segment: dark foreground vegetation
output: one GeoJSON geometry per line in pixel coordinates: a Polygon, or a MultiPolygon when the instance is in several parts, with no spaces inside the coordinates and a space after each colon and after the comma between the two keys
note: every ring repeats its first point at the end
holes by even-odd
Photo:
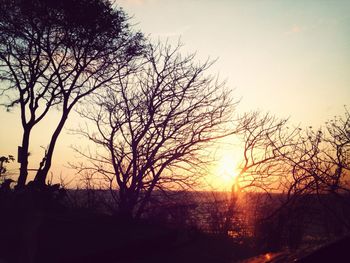
{"type": "MultiPolygon", "coordinates": [[[[235,205],[235,212],[228,221],[232,199],[227,193],[209,192],[190,193],[186,192],[176,193],[176,201],[170,202],[166,201],[148,206],[149,212],[142,219],[134,220],[123,217],[113,207],[108,198],[108,191],[65,190],[56,185],[38,189],[34,184],[19,191],[1,189],[0,204],[1,214],[0,259],[7,263],[34,262],[236,262],[249,258],[246,262],[291,262],[319,262],[323,259],[331,260],[336,259],[340,262],[350,243],[346,231],[333,216],[318,205],[317,196],[308,196],[308,208],[302,204],[299,210],[291,212],[284,211],[276,212],[272,218],[269,210],[278,209],[278,200],[287,198],[282,195],[274,195],[272,201],[266,194],[258,193],[241,196],[235,205]]],[[[344,218],[350,218],[343,206],[338,206],[337,210],[345,212],[344,218]]],[[[329,196],[324,196],[324,201],[332,202],[329,196]]]]}
{"type": "Polygon", "coordinates": [[[113,215],[105,213],[96,213],[93,209],[85,207],[71,207],[67,205],[67,196],[64,191],[53,186],[38,190],[33,185],[21,191],[2,193],[1,200],[1,214],[0,259],[10,263],[14,262],[231,262],[236,259],[247,257],[251,252],[229,237],[205,233],[194,227],[176,225],[147,219],[139,220],[126,220],[117,215],[113,215]]]}

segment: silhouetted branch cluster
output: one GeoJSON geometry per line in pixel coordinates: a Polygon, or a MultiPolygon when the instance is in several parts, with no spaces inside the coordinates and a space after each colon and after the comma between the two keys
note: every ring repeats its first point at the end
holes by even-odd
{"type": "Polygon", "coordinates": [[[82,98],[109,84],[111,80],[117,77],[120,70],[130,63],[133,58],[141,53],[142,47],[142,35],[138,33],[132,33],[127,22],[128,18],[123,11],[112,7],[109,1],[92,1],[88,0],[80,1],[43,1],[1,0],[0,5],[0,71],[2,103],[9,109],[19,104],[23,131],[21,155],[21,171],[17,186],[21,189],[26,183],[30,137],[32,129],[47,116],[49,110],[55,107],[59,109],[60,116],[51,138],[35,179],[39,184],[44,184],[52,161],[52,156],[57,139],[71,111],[82,98]]]}
{"type": "MultiPolygon", "coordinates": [[[[239,182],[242,189],[248,188],[266,191],[271,197],[272,203],[276,201],[276,196],[279,196],[277,205],[263,213],[266,220],[274,219],[276,224],[287,228],[289,233],[290,243],[296,246],[300,243],[308,221],[315,218],[315,214],[326,212],[327,218],[332,217],[334,221],[332,224],[338,224],[343,227],[345,231],[349,231],[350,217],[348,213],[344,213],[344,209],[349,209],[349,185],[350,121],[348,109],[345,107],[345,115],[341,117],[336,117],[325,125],[316,131],[311,127],[305,129],[287,127],[287,120],[278,120],[268,115],[261,115],[257,113],[252,113],[242,117],[242,136],[244,143],[243,160],[239,177],[239,182]]],[[[283,235],[281,228],[278,234],[283,235]]]]}
{"type": "Polygon", "coordinates": [[[121,213],[134,214],[138,217],[142,214],[154,190],[164,191],[172,189],[179,189],[196,184],[197,176],[195,166],[204,165],[207,160],[204,154],[204,145],[208,146],[214,140],[228,134],[224,129],[234,105],[227,90],[212,77],[204,75],[212,63],[208,61],[203,64],[196,64],[194,54],[183,57],[179,54],[179,46],[172,48],[167,45],[156,44],[150,46],[137,71],[119,78],[106,92],[96,95],[93,103],[85,104],[79,112],[81,116],[95,124],[97,130],[93,131],[82,129],[77,132],[86,137],[103,150],[95,154],[87,153],[77,150],[91,161],[91,165],[84,165],[79,168],[81,172],[87,170],[104,176],[110,182],[110,187],[118,190],[117,199],[121,213]]]}

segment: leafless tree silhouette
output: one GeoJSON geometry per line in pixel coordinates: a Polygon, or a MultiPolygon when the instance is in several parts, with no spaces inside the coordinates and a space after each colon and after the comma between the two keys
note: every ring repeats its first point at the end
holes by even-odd
{"type": "Polygon", "coordinates": [[[93,122],[97,128],[97,132],[90,132],[83,128],[79,132],[105,151],[96,155],[82,153],[91,161],[91,165],[80,167],[80,173],[86,169],[92,170],[108,179],[112,188],[117,186],[118,191],[113,193],[119,205],[119,212],[128,217],[133,216],[140,217],[155,190],[164,191],[171,189],[177,189],[189,186],[197,182],[195,166],[204,165],[208,159],[205,152],[205,145],[209,145],[214,140],[226,135],[225,124],[230,121],[230,115],[235,104],[230,97],[230,92],[226,90],[223,83],[218,83],[216,79],[206,74],[212,63],[208,61],[203,64],[197,64],[194,55],[181,56],[179,52],[180,44],[173,49],[168,45],[159,44],[150,46],[147,54],[139,71],[120,78],[113,88],[104,94],[96,97],[94,106],[81,108],[80,115],[93,122]]]}
{"type": "Polygon", "coordinates": [[[276,217],[275,228],[282,234],[282,228],[287,229],[285,235],[288,240],[289,245],[297,247],[300,243],[304,231],[308,221],[314,217],[313,212],[318,209],[333,216],[337,220],[332,223],[340,225],[345,229],[349,230],[350,213],[344,213],[349,204],[349,154],[350,150],[349,137],[349,113],[346,108],[344,116],[335,118],[316,131],[311,127],[304,129],[287,127],[287,120],[278,120],[272,116],[254,113],[243,116],[241,124],[242,137],[244,142],[243,159],[239,181],[242,188],[261,189],[269,194],[278,192],[278,203],[269,211],[263,213],[266,218],[276,217]]]}
{"type": "Polygon", "coordinates": [[[121,10],[113,7],[109,1],[76,0],[72,1],[63,0],[59,1],[23,0],[0,0],[0,64],[1,94],[3,98],[3,104],[9,109],[18,104],[20,108],[21,121],[23,129],[20,174],[17,187],[24,187],[27,177],[28,153],[31,132],[34,126],[43,120],[54,106],[59,109],[60,115],[41,165],[35,179],[39,184],[44,184],[52,162],[52,158],[57,139],[71,111],[81,99],[98,89],[107,85],[111,80],[117,76],[119,71],[135,57],[141,50],[142,34],[134,34],[130,31],[126,14],[121,10]]]}
{"type": "Polygon", "coordinates": [[[280,189],[281,177],[287,172],[283,160],[283,156],[289,154],[289,146],[294,143],[295,137],[297,133],[298,129],[289,130],[287,126],[287,119],[279,119],[269,114],[262,114],[258,112],[252,112],[243,115],[240,119],[240,126],[238,135],[243,143],[242,158],[239,168],[238,182],[241,188],[255,188],[267,192],[280,189]]]}

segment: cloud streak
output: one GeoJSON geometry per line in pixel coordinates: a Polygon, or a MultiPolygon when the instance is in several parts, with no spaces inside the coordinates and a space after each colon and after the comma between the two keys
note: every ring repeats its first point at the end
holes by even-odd
{"type": "Polygon", "coordinates": [[[166,37],[177,37],[182,35],[187,32],[187,31],[191,29],[191,26],[187,25],[185,26],[184,26],[173,31],[165,32],[154,33],[153,35],[157,36],[166,37]]]}
{"type": "Polygon", "coordinates": [[[297,34],[305,30],[304,29],[304,28],[300,26],[295,24],[295,25],[292,26],[289,30],[284,33],[288,34],[297,34]]]}
{"type": "Polygon", "coordinates": [[[135,6],[139,6],[137,7],[143,6],[149,4],[153,4],[157,2],[157,0],[121,0],[118,2],[122,5],[135,6]]]}

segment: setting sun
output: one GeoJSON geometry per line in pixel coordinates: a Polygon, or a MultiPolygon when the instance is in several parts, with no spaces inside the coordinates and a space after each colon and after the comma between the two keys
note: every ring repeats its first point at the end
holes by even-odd
{"type": "Polygon", "coordinates": [[[232,186],[236,177],[238,176],[237,165],[237,161],[233,157],[229,155],[224,155],[218,162],[217,167],[217,171],[218,179],[226,186],[232,186]]]}

